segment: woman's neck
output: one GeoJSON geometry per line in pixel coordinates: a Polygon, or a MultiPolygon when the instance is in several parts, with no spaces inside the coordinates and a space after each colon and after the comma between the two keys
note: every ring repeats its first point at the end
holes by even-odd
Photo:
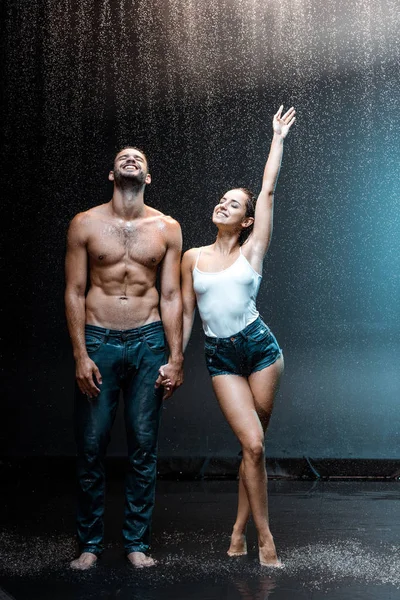
{"type": "Polygon", "coordinates": [[[223,255],[229,255],[235,253],[240,247],[239,240],[237,233],[219,232],[213,246],[215,251],[223,255]]]}

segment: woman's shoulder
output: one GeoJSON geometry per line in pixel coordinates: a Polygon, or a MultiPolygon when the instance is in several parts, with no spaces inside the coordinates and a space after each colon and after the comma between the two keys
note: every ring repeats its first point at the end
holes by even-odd
{"type": "Polygon", "coordinates": [[[183,254],[183,258],[188,257],[196,257],[197,259],[198,254],[202,252],[206,252],[210,251],[211,246],[209,244],[208,246],[194,247],[189,249],[183,254]]]}
{"type": "Polygon", "coordinates": [[[194,268],[194,266],[200,253],[209,251],[210,246],[202,246],[200,247],[194,247],[189,249],[183,254],[182,263],[182,267],[194,268]]]}

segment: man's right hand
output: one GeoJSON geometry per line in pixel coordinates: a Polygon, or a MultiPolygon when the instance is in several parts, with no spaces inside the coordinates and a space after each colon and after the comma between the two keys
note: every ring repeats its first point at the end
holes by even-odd
{"type": "Polygon", "coordinates": [[[76,378],[78,386],[82,393],[91,399],[97,397],[100,391],[96,384],[101,385],[102,383],[102,378],[99,370],[96,364],[87,356],[86,357],[76,361],[76,378]]]}

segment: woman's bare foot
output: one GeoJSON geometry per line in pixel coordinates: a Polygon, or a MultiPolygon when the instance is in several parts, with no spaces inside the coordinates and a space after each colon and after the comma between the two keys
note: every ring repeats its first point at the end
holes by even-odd
{"type": "Polygon", "coordinates": [[[148,556],[141,552],[132,552],[127,555],[127,558],[132,565],[136,568],[142,568],[155,566],[158,563],[154,559],[148,556]]]}
{"type": "Polygon", "coordinates": [[[237,556],[242,556],[247,554],[247,547],[246,538],[245,534],[233,532],[231,536],[231,541],[229,549],[227,552],[228,556],[232,557],[237,556]]]}
{"type": "Polygon", "coordinates": [[[278,568],[282,568],[283,566],[282,562],[278,559],[275,546],[272,535],[268,535],[264,540],[262,544],[260,539],[259,541],[259,556],[260,564],[263,566],[273,567],[278,568]]]}
{"type": "Polygon", "coordinates": [[[74,560],[70,564],[70,568],[78,570],[88,570],[96,564],[98,558],[96,554],[87,552],[83,552],[78,558],[74,560]]]}

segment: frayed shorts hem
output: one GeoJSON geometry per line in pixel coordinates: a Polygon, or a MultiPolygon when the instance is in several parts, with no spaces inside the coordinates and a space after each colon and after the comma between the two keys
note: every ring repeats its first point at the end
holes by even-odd
{"type": "Polygon", "coordinates": [[[267,363],[263,363],[258,365],[247,375],[241,374],[243,373],[238,373],[231,371],[223,371],[215,373],[212,373],[209,371],[211,378],[213,378],[220,375],[234,375],[242,377],[247,377],[253,373],[263,370],[268,367],[272,365],[283,356],[283,351],[281,351],[280,354],[275,357],[270,361],[267,363]]]}

